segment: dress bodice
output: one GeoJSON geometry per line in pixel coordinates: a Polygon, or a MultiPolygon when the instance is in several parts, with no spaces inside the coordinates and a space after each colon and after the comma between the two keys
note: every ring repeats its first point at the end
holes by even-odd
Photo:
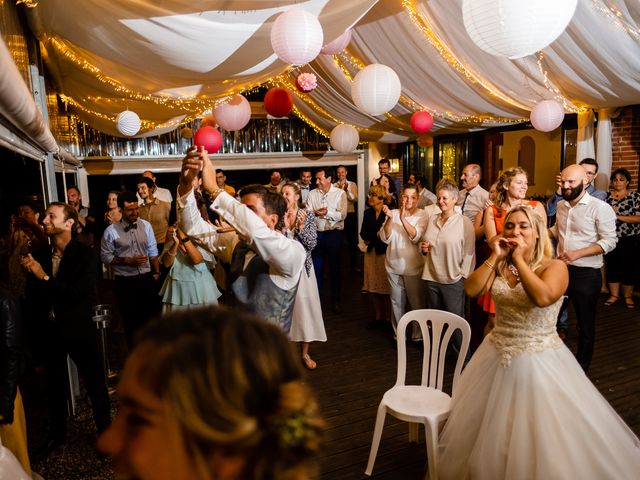
{"type": "Polygon", "coordinates": [[[507,367],[514,356],[524,352],[537,352],[552,348],[558,348],[563,344],[556,331],[556,319],[564,297],[559,298],[555,303],[546,307],[536,307],[529,298],[520,282],[512,289],[503,277],[499,276],[494,280],[491,292],[495,303],[496,313],[496,324],[489,337],[492,342],[502,357],[502,365],[507,367]]]}

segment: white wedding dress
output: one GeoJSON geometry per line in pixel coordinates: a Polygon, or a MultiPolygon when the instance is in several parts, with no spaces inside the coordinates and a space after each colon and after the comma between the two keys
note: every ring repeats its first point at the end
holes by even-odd
{"type": "Polygon", "coordinates": [[[452,400],[452,410],[440,438],[438,469],[440,478],[453,480],[472,479],[501,480],[550,479],[617,479],[640,479],[640,442],[593,385],[556,332],[556,318],[563,299],[543,309],[533,305],[519,282],[513,289],[502,277],[497,277],[491,290],[496,307],[496,326],[478,349],[463,372],[452,400]]]}

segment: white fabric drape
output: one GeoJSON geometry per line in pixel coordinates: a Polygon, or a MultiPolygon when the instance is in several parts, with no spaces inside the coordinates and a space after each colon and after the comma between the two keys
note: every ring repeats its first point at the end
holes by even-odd
{"type": "Polygon", "coordinates": [[[594,131],[594,125],[595,117],[592,109],[578,113],[577,143],[576,158],[576,163],[578,163],[585,158],[595,158],[594,131]]]}
{"type": "Polygon", "coordinates": [[[598,110],[597,141],[597,159],[599,170],[599,174],[595,185],[606,191],[609,189],[609,178],[611,173],[612,163],[612,130],[611,119],[616,109],[614,108],[603,108],[598,110]]]}

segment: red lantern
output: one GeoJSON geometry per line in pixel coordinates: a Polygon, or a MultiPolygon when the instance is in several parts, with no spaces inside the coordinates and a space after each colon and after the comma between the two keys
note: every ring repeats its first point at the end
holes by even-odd
{"type": "Polygon", "coordinates": [[[222,144],[222,136],[218,130],[210,126],[202,127],[195,132],[194,139],[194,143],[198,148],[202,146],[204,147],[206,151],[210,154],[216,153],[220,148],[222,144]]]}
{"type": "Polygon", "coordinates": [[[428,135],[421,135],[417,137],[417,142],[419,146],[424,148],[427,147],[431,147],[433,144],[434,140],[432,136],[428,135]]]}
{"type": "Polygon", "coordinates": [[[201,120],[200,127],[207,127],[205,126],[214,127],[214,129],[217,125],[217,121],[213,115],[209,115],[205,117],[201,120]]]}
{"type": "Polygon", "coordinates": [[[291,95],[288,90],[279,87],[275,87],[268,90],[264,98],[264,106],[267,113],[274,117],[285,117],[290,113],[293,107],[293,100],[291,95]]]}
{"type": "Polygon", "coordinates": [[[410,122],[411,128],[417,133],[426,133],[430,131],[433,126],[434,120],[432,116],[429,112],[424,111],[420,111],[414,113],[411,117],[410,122]]]}

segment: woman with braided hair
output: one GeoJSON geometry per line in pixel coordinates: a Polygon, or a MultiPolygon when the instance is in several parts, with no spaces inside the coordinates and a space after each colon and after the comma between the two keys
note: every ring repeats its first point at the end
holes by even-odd
{"type": "Polygon", "coordinates": [[[302,480],[314,476],[323,423],[320,418],[315,398],[303,381],[303,371],[286,336],[274,325],[234,310],[211,307],[170,314],[151,323],[140,332],[137,344],[126,364],[118,391],[119,412],[111,427],[99,438],[98,447],[113,458],[115,472],[128,478],[161,480],[165,479],[302,480]]]}

